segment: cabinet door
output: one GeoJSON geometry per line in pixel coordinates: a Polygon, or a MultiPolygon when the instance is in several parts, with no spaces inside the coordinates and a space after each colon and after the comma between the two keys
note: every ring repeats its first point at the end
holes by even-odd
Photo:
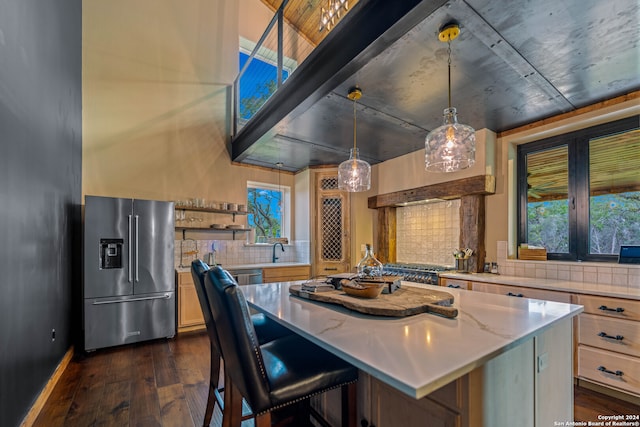
{"type": "Polygon", "coordinates": [[[199,302],[197,293],[190,273],[179,273],[178,278],[178,328],[192,327],[202,325],[204,328],[204,320],[201,307],[199,302]]]}
{"type": "Polygon", "coordinates": [[[179,319],[179,327],[199,325],[204,325],[204,320],[197,294],[196,290],[194,286],[181,286],[179,293],[180,308],[179,319]]]}
{"type": "Polygon", "coordinates": [[[349,193],[338,190],[338,184],[337,171],[316,173],[316,215],[315,219],[316,229],[314,266],[315,270],[314,276],[335,274],[350,271],[351,267],[350,250],[350,236],[348,232],[350,220],[349,193]]]}

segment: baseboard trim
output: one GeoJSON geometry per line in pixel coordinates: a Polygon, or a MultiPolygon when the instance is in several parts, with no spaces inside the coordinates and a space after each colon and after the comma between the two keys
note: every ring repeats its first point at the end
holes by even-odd
{"type": "Polygon", "coordinates": [[[179,327],[177,331],[178,334],[184,333],[191,332],[206,330],[206,325],[204,324],[198,324],[198,325],[179,327]]]}
{"type": "Polygon", "coordinates": [[[34,423],[59,380],[73,358],[74,352],[74,348],[72,345],[65,354],[64,356],[49,379],[20,425],[20,427],[31,427],[34,423]]]}
{"type": "Polygon", "coordinates": [[[619,390],[606,386],[581,378],[577,379],[577,385],[586,389],[600,393],[617,399],[625,401],[630,403],[637,404],[639,396],[632,393],[627,392],[619,390]]]}

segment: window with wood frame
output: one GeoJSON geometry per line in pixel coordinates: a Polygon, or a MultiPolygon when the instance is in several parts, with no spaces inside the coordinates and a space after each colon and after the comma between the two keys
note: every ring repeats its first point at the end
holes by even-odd
{"type": "Polygon", "coordinates": [[[247,196],[248,216],[247,223],[249,227],[255,230],[255,240],[248,243],[254,244],[281,242],[290,236],[290,219],[291,215],[290,202],[290,187],[257,182],[248,181],[247,186],[247,196]]]}
{"type": "Polygon", "coordinates": [[[632,117],[518,146],[518,243],[546,247],[548,259],[596,261],[616,261],[621,245],[640,245],[640,116],[632,117]]]}

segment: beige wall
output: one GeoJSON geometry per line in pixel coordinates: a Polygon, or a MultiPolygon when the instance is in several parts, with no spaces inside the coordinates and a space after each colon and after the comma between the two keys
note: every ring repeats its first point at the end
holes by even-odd
{"type": "Polygon", "coordinates": [[[383,194],[413,188],[479,175],[492,174],[495,167],[495,133],[486,129],[476,131],[476,163],[470,168],[450,173],[434,173],[425,171],[425,150],[423,149],[383,162],[376,167],[377,182],[379,194],[383,194]]]}
{"type": "Polygon", "coordinates": [[[376,182],[372,175],[372,187],[368,192],[358,193],[352,193],[350,201],[351,217],[351,245],[352,243],[351,257],[352,265],[355,266],[364,257],[364,250],[363,245],[369,243],[373,245],[374,254],[378,252],[377,241],[377,230],[375,230],[377,222],[377,210],[373,209],[368,209],[368,198],[377,194],[377,187],[376,182]]]}
{"type": "MultiPolygon", "coordinates": [[[[246,180],[278,184],[278,173],[262,169],[232,165],[227,148],[229,136],[229,89],[238,71],[239,7],[236,0],[110,0],[112,1],[83,1],[83,194],[170,200],[200,197],[239,203],[246,202],[246,180]]],[[[282,185],[293,187],[293,175],[281,174],[282,185]]],[[[292,194],[292,208],[296,198],[292,194]]]]}

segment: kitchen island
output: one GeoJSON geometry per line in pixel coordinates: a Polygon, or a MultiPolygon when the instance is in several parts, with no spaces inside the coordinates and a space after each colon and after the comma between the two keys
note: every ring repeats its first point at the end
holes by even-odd
{"type": "MultiPolygon", "coordinates": [[[[290,282],[247,286],[242,288],[251,306],[329,351],[357,366],[362,372],[359,389],[359,418],[378,427],[399,425],[538,426],[553,425],[554,421],[571,421],[573,414],[572,362],[573,343],[571,318],[582,311],[582,306],[547,301],[509,298],[501,295],[483,294],[453,289],[448,291],[454,296],[459,315],[455,320],[426,314],[400,318],[379,317],[357,313],[338,306],[314,302],[289,295],[290,282]],[[434,424],[424,424],[427,418],[434,424]]],[[[329,403],[320,400],[321,410],[331,412],[329,403]]],[[[402,281],[402,286],[431,287],[402,281]]]]}

